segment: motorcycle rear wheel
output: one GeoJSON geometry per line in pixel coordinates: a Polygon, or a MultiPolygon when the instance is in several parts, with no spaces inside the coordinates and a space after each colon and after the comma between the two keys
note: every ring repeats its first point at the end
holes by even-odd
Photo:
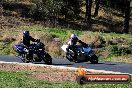
{"type": "Polygon", "coordinates": [[[93,55],[90,59],[91,64],[98,64],[98,57],[95,55],[93,55]]]}
{"type": "Polygon", "coordinates": [[[39,55],[35,54],[33,54],[33,59],[32,60],[33,64],[35,62],[41,62],[42,60],[43,59],[39,58],[39,55]]]}

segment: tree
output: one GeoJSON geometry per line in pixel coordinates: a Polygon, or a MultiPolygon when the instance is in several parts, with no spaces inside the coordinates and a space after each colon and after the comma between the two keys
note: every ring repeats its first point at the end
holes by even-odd
{"type": "Polygon", "coordinates": [[[62,12],[65,17],[65,19],[68,19],[73,20],[78,18],[81,11],[80,9],[80,5],[81,1],[79,0],[63,0],[63,1],[65,4],[64,8],[63,6],[61,13],[62,12]]]}
{"type": "Polygon", "coordinates": [[[124,7],[125,5],[124,11],[125,15],[124,20],[123,33],[128,33],[129,31],[129,26],[130,14],[130,1],[129,0],[125,0],[124,5],[125,3],[124,7]]]}
{"type": "Polygon", "coordinates": [[[3,14],[3,7],[0,2],[0,16],[4,15],[3,14]]]}
{"type": "Polygon", "coordinates": [[[86,12],[85,16],[86,20],[90,27],[91,21],[91,12],[92,4],[92,0],[86,0],[86,12]]]}
{"type": "Polygon", "coordinates": [[[99,7],[100,1],[101,0],[95,0],[96,5],[94,14],[95,18],[98,14],[99,7]]]}
{"type": "Polygon", "coordinates": [[[41,20],[47,20],[51,19],[56,20],[54,19],[58,18],[58,16],[62,13],[60,12],[62,8],[64,5],[63,1],[61,0],[40,0],[38,3],[38,0],[34,0],[33,3],[37,4],[36,5],[35,11],[33,8],[34,14],[34,18],[38,19],[39,20],[43,19],[41,20]]]}

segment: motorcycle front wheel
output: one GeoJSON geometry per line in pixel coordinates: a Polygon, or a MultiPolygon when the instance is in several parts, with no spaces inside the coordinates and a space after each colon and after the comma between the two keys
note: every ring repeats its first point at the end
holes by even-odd
{"type": "Polygon", "coordinates": [[[73,55],[71,55],[71,54],[67,52],[66,54],[66,58],[70,61],[73,62],[73,55]]]}
{"type": "Polygon", "coordinates": [[[21,60],[25,63],[29,63],[30,62],[27,58],[27,55],[25,54],[21,54],[21,58],[22,56],[21,60]]]}
{"type": "Polygon", "coordinates": [[[41,55],[41,57],[46,64],[51,65],[52,63],[52,57],[47,53],[45,56],[41,55]]]}

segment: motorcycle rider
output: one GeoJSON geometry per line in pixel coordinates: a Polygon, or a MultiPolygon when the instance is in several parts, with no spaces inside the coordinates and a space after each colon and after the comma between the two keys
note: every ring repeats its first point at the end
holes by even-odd
{"type": "Polygon", "coordinates": [[[73,50],[74,54],[73,58],[76,62],[77,58],[76,46],[77,42],[78,42],[83,45],[85,45],[87,44],[78,39],[76,35],[75,34],[71,34],[70,39],[70,41],[68,43],[67,53],[69,50],[69,49],[73,50]]]}
{"type": "Polygon", "coordinates": [[[31,50],[29,50],[28,48],[30,47],[30,41],[35,42],[41,41],[39,39],[35,39],[31,36],[30,35],[29,31],[24,31],[23,33],[23,37],[22,42],[25,48],[26,46],[26,50],[27,48],[28,50],[28,54],[27,57],[30,61],[33,57],[33,54],[31,50]]]}

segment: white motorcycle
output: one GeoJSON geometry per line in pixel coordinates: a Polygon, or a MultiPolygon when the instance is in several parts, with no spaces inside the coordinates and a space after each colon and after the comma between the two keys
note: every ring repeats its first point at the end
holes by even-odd
{"type": "Polygon", "coordinates": [[[64,52],[65,50],[66,54],[66,57],[69,61],[74,62],[78,62],[76,63],[81,62],[85,62],[89,61],[93,64],[97,64],[98,62],[98,58],[95,53],[90,46],[86,44],[85,46],[81,45],[76,45],[76,53],[78,54],[76,54],[72,51],[74,50],[68,49],[68,51],[67,51],[68,45],[64,45],[61,47],[64,52]],[[74,56],[74,55],[77,55],[75,59],[74,56]]]}

